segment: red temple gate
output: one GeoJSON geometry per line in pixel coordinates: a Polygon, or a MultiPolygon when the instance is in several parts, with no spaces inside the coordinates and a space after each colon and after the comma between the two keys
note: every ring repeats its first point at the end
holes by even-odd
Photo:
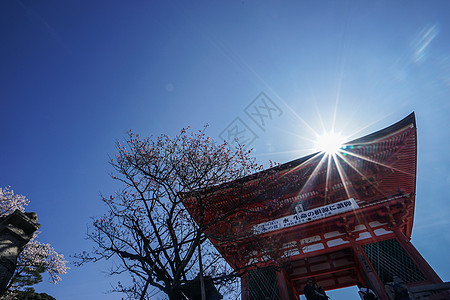
{"type": "MultiPolygon", "coordinates": [[[[326,290],[348,287],[361,281],[373,289],[381,299],[389,299],[384,285],[395,276],[400,277],[411,289],[443,283],[439,277],[410,242],[413,224],[416,180],[417,140],[415,117],[414,113],[388,128],[344,144],[336,154],[318,153],[301,158],[215,188],[208,194],[203,218],[212,224],[207,232],[214,245],[233,268],[242,274],[242,299],[298,299],[303,292],[307,278],[311,278],[326,290]]],[[[199,218],[195,197],[184,200],[186,207],[195,218],[199,218]]],[[[446,292],[433,294],[422,289],[424,299],[444,299],[449,296],[446,292]]]]}

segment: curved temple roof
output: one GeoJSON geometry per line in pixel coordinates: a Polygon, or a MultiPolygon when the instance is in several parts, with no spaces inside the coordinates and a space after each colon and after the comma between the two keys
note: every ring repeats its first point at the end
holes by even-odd
{"type": "MultiPolygon", "coordinates": [[[[395,217],[399,228],[409,237],[411,233],[413,222],[415,189],[416,181],[417,142],[415,116],[413,112],[404,119],[386,128],[344,144],[335,156],[322,153],[316,153],[282,164],[278,166],[199,193],[202,198],[205,220],[210,225],[207,231],[213,243],[232,265],[238,265],[242,263],[230,261],[236,248],[243,252],[243,244],[250,244],[250,248],[255,247],[256,236],[260,234],[266,239],[275,238],[282,229],[285,233],[295,230],[318,230],[317,223],[323,227],[335,215],[324,215],[316,219],[308,219],[302,224],[256,232],[256,227],[263,228],[265,224],[293,216],[301,211],[317,211],[349,199],[354,199],[351,211],[336,211],[338,215],[352,215],[369,219],[376,211],[389,210],[393,207],[397,207],[399,212],[395,217]]],[[[185,196],[185,204],[192,216],[197,219],[195,196],[185,196]]]]}

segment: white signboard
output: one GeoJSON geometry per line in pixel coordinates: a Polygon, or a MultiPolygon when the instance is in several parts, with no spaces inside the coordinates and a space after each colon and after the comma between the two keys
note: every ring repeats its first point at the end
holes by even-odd
{"type": "Polygon", "coordinates": [[[355,200],[353,198],[345,200],[313,209],[304,211],[294,215],[285,216],[285,217],[262,223],[253,226],[253,233],[256,235],[264,233],[282,229],[301,224],[345,212],[359,208],[355,200]]]}

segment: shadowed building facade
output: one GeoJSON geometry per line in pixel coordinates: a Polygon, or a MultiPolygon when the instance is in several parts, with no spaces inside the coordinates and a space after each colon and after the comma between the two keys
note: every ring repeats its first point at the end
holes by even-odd
{"type": "MultiPolygon", "coordinates": [[[[207,231],[211,241],[232,267],[242,275],[242,299],[298,299],[302,294],[307,279],[311,278],[326,290],[336,289],[355,285],[361,281],[374,290],[381,299],[389,299],[385,286],[395,276],[401,278],[415,295],[424,299],[444,299],[449,296],[445,290],[445,284],[410,242],[414,217],[417,159],[417,134],[414,112],[401,121],[377,132],[346,143],[335,153],[316,153],[261,172],[209,190],[205,207],[202,216],[212,224],[207,231]]],[[[185,205],[194,218],[199,219],[196,198],[192,196],[185,199],[185,205]]]]}

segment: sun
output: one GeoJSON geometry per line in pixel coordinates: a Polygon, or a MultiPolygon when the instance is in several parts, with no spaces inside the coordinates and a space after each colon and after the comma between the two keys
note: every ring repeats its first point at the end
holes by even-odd
{"type": "Polygon", "coordinates": [[[317,136],[315,143],[315,150],[321,152],[323,152],[330,155],[336,154],[345,142],[344,140],[345,138],[338,133],[330,132],[319,136],[317,136]]]}

